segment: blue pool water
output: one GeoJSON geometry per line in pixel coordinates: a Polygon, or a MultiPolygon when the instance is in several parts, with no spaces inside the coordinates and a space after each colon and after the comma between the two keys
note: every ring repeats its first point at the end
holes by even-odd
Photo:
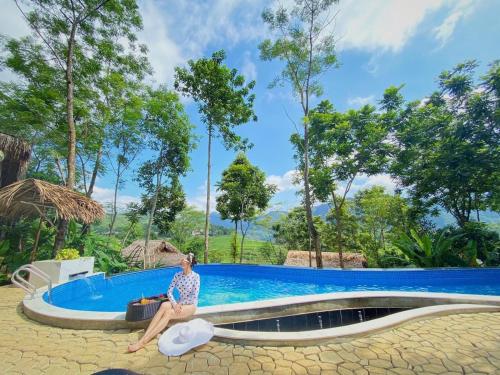
{"type": "MultiPolygon", "coordinates": [[[[198,265],[195,270],[201,276],[201,287],[198,306],[205,306],[262,300],[284,297],[335,292],[362,291],[418,291],[491,295],[500,295],[500,268],[474,269],[444,269],[422,270],[413,269],[385,270],[322,270],[303,268],[276,266],[239,265],[198,265]]],[[[71,309],[94,311],[124,312],[128,302],[137,298],[165,293],[174,274],[180,268],[170,267],[146,271],[126,273],[108,278],[97,276],[72,281],[54,288],[52,295],[52,303],[59,307],[71,309]]],[[[46,293],[43,298],[47,301],[46,293]]]]}

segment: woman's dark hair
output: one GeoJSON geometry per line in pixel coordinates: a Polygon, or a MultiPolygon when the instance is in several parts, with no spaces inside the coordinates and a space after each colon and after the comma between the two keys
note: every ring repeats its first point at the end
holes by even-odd
{"type": "Polygon", "coordinates": [[[195,255],[193,253],[189,253],[187,257],[187,259],[189,262],[192,268],[197,264],[197,261],[195,255]]]}

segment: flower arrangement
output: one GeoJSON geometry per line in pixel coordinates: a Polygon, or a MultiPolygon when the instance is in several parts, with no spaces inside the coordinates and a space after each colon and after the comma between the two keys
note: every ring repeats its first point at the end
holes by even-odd
{"type": "Polygon", "coordinates": [[[55,258],[55,260],[70,260],[77,259],[80,257],[79,252],[77,249],[71,248],[66,248],[59,251],[55,258]]]}

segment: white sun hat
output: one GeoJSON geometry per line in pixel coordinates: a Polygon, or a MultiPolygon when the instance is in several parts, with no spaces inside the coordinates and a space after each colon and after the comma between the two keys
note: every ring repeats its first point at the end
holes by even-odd
{"type": "Polygon", "coordinates": [[[183,354],[193,348],[207,343],[214,336],[214,328],[211,322],[198,318],[187,322],[175,324],[162,334],[158,342],[159,351],[163,354],[169,356],[178,356],[183,354]]]}

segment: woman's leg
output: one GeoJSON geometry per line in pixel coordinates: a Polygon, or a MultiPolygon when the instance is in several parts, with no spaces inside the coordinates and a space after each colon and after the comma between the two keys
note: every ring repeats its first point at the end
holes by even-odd
{"type": "Polygon", "coordinates": [[[148,327],[143,337],[134,344],[129,345],[129,351],[133,352],[139,349],[144,346],[144,337],[153,330],[156,329],[155,328],[161,320],[163,318],[167,315],[171,313],[172,309],[170,302],[165,302],[161,304],[159,309],[153,318],[148,327]]]}
{"type": "Polygon", "coordinates": [[[181,313],[176,313],[173,309],[169,310],[163,316],[156,325],[156,326],[151,329],[148,328],[148,330],[145,334],[140,340],[143,346],[145,345],[166,327],[171,319],[173,320],[184,319],[194,314],[197,308],[193,305],[182,305],[181,313]]]}
{"type": "Polygon", "coordinates": [[[150,323],[146,331],[144,336],[149,332],[153,330],[158,324],[160,321],[165,315],[173,310],[170,302],[163,302],[160,306],[159,310],[157,312],[150,323]]]}

